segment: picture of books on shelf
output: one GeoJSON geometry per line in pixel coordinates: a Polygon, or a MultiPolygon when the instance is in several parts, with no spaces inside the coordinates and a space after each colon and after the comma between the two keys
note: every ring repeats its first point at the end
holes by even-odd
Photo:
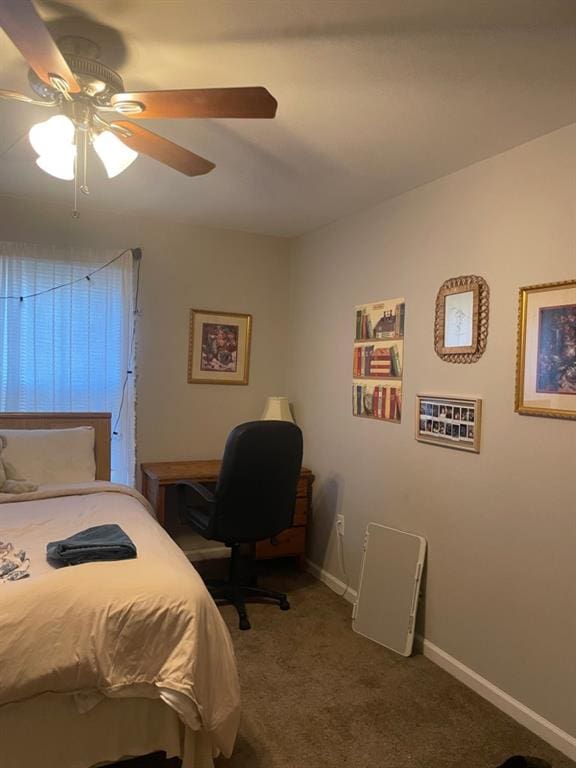
{"type": "Polygon", "coordinates": [[[404,339],[404,326],[405,306],[404,299],[393,299],[376,303],[356,306],[356,341],[376,339],[380,340],[391,339],[404,339]]]}
{"type": "Polygon", "coordinates": [[[373,343],[358,343],[354,344],[353,363],[353,378],[395,378],[400,379],[402,375],[402,367],[403,347],[402,343],[377,342],[373,343]]]}
{"type": "Polygon", "coordinates": [[[382,420],[399,422],[401,418],[402,402],[401,385],[385,385],[354,381],[352,389],[353,409],[353,415],[382,420]]]}
{"type": "Polygon", "coordinates": [[[355,306],[355,339],[353,349],[353,415],[385,421],[399,422],[401,418],[404,340],[405,303],[403,297],[355,306]]]}
{"type": "Polygon", "coordinates": [[[481,412],[482,402],[479,398],[469,399],[450,397],[440,397],[417,395],[416,429],[416,439],[422,442],[427,442],[479,453],[480,447],[481,412]]]}

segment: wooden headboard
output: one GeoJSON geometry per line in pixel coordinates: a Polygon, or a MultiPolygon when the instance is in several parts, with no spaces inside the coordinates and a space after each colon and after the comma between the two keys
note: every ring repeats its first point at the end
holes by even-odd
{"type": "Polygon", "coordinates": [[[0,429],[62,429],[86,426],[94,428],[95,436],[95,454],[96,480],[110,480],[111,426],[111,413],[75,413],[71,412],[61,413],[38,412],[32,413],[0,413],[0,429]]]}

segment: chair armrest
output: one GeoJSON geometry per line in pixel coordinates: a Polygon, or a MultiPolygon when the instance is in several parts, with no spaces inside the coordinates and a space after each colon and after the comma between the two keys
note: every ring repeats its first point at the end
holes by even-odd
{"type": "Polygon", "coordinates": [[[182,491],[178,491],[181,493],[184,492],[184,487],[188,487],[192,489],[202,497],[206,502],[210,503],[214,503],[215,497],[213,493],[209,489],[202,485],[198,483],[192,481],[186,480],[182,480],[175,483],[176,488],[180,489],[182,486],[182,491]]]}

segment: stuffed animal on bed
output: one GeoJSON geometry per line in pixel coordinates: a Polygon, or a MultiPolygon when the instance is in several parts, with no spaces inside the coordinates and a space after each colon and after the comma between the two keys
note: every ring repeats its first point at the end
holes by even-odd
{"type": "Polygon", "coordinates": [[[38,486],[20,477],[13,465],[3,459],[1,455],[6,446],[6,438],[0,434],[0,493],[14,494],[18,494],[36,491],[38,486]]]}

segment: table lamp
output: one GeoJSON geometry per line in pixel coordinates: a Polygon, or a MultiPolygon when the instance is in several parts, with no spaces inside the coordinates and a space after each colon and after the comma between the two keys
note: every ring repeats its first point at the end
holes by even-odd
{"type": "Polygon", "coordinates": [[[260,420],[280,420],[294,422],[290,407],[290,405],[287,397],[273,396],[267,398],[264,410],[260,420]]]}

